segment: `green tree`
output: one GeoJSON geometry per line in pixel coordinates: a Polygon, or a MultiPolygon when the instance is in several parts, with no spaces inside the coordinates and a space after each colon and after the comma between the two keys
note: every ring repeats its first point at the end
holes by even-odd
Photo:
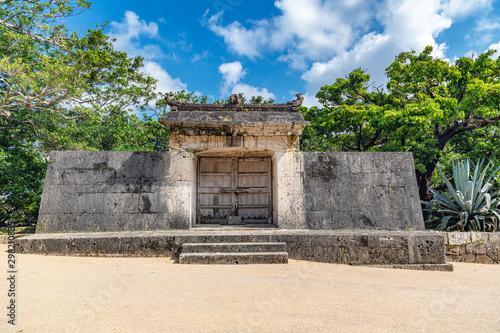
{"type": "Polygon", "coordinates": [[[131,58],[124,52],[113,49],[112,41],[103,33],[105,26],[88,31],[82,35],[67,30],[60,18],[76,15],[90,6],[89,1],[49,0],[0,0],[0,128],[2,132],[0,151],[0,217],[16,220],[35,218],[45,169],[45,156],[50,150],[59,149],[104,150],[165,150],[168,146],[168,136],[164,128],[150,116],[140,119],[132,112],[156,107],[155,80],[142,73],[143,59],[139,57],[131,58]]]}
{"type": "Polygon", "coordinates": [[[32,149],[31,144],[22,139],[23,134],[21,130],[0,131],[0,224],[4,224],[8,221],[21,224],[28,224],[36,222],[38,214],[39,200],[42,190],[43,180],[45,173],[46,163],[42,156],[32,149]]]}
{"type": "Polygon", "coordinates": [[[414,51],[400,53],[386,71],[388,82],[386,90],[369,84],[370,76],[360,69],[356,69],[345,78],[338,78],[334,84],[323,86],[316,96],[324,106],[323,108],[302,109],[306,119],[312,122],[312,127],[305,132],[309,139],[319,137],[319,149],[325,150],[336,149],[347,151],[409,151],[413,152],[421,200],[430,200],[431,194],[428,189],[437,164],[454,143],[468,136],[478,136],[482,134],[491,137],[495,131],[500,117],[500,88],[499,77],[500,60],[492,60],[495,51],[490,50],[474,58],[460,58],[454,64],[431,57],[432,47],[428,47],[418,55],[414,51]]]}
{"type": "Polygon", "coordinates": [[[75,14],[89,6],[88,1],[49,0],[45,1],[14,1],[0,2],[0,52],[2,56],[0,60],[0,118],[4,120],[3,125],[15,127],[21,124],[31,128],[37,136],[40,132],[46,131],[50,123],[59,124],[64,121],[91,118],[95,113],[104,116],[129,109],[143,103],[150,103],[155,97],[154,91],[155,79],[141,73],[143,58],[129,58],[125,52],[114,50],[110,39],[103,33],[104,26],[98,29],[90,30],[83,36],[68,32],[64,25],[58,23],[59,18],[75,14]]]}

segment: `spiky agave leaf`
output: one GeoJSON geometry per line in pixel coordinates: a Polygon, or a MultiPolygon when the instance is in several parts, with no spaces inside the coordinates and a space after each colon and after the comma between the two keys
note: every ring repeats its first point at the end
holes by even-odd
{"type": "Polygon", "coordinates": [[[490,181],[500,169],[500,165],[497,167],[493,167],[493,172],[486,178],[490,163],[488,163],[483,167],[484,161],[482,158],[474,167],[473,173],[470,172],[470,161],[468,159],[464,161],[457,161],[452,162],[454,180],[453,178],[454,187],[438,166],[437,168],[441,177],[445,183],[448,191],[444,193],[430,189],[433,194],[433,198],[429,203],[425,203],[430,214],[429,218],[426,222],[428,226],[441,230],[481,230],[492,229],[497,230],[500,226],[500,200],[498,200],[498,193],[488,193],[492,186],[490,181]],[[441,221],[436,220],[440,217],[441,221]]]}

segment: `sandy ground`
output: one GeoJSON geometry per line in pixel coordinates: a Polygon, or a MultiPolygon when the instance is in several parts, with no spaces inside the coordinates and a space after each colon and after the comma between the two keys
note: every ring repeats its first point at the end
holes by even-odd
{"type": "MultiPolygon", "coordinates": [[[[252,265],[226,266],[178,265],[168,258],[101,258],[16,255],[17,272],[16,326],[7,324],[7,300],[8,280],[1,278],[2,310],[0,332],[256,332],[500,332],[500,265],[455,264],[455,272],[428,272],[335,265],[291,260],[288,265],[252,265]]],[[[0,245],[0,265],[7,276],[6,245],[0,245]]]]}

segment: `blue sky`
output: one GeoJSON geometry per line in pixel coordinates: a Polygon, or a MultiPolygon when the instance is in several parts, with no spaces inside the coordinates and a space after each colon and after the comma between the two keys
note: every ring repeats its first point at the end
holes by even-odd
{"type": "Polygon", "coordinates": [[[293,99],[297,92],[305,93],[305,106],[317,105],[315,95],[323,85],[331,84],[354,69],[360,67],[367,70],[377,84],[385,84],[384,70],[399,52],[410,50],[420,51],[427,45],[433,45],[435,56],[452,61],[459,57],[481,53],[491,48],[500,49],[500,0],[335,0],[331,1],[311,0],[283,0],[271,1],[247,0],[163,1],[95,0],[91,9],[67,21],[69,28],[83,32],[109,20],[109,24],[105,32],[116,39],[115,47],[135,56],[145,57],[144,71],[158,79],[157,90],[163,92],[185,90],[216,98],[227,98],[230,94],[242,92],[248,97],[258,95],[284,102],[293,99]]]}

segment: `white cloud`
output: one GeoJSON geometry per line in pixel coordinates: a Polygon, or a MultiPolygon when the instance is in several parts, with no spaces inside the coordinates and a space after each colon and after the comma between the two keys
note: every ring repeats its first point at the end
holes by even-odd
{"type": "Polygon", "coordinates": [[[489,18],[485,18],[480,21],[479,20],[478,26],[474,29],[479,32],[486,31],[496,30],[500,29],[500,25],[499,18],[495,17],[494,19],[489,18]]]}
{"type": "Polygon", "coordinates": [[[448,17],[456,19],[457,18],[461,18],[469,15],[475,12],[479,11],[483,11],[490,8],[492,4],[493,0],[451,0],[447,1],[443,1],[443,14],[448,17]]]}
{"type": "Polygon", "coordinates": [[[232,51],[240,55],[244,55],[249,57],[254,58],[260,55],[259,48],[260,50],[260,44],[265,43],[268,38],[267,33],[266,21],[261,21],[257,26],[252,29],[247,29],[240,23],[236,21],[225,27],[221,26],[222,12],[217,14],[210,17],[206,22],[211,30],[223,38],[226,44],[232,51]]]}
{"type": "Polygon", "coordinates": [[[141,37],[154,38],[159,38],[158,29],[158,25],[154,22],[147,23],[143,20],[140,20],[138,15],[131,11],[126,11],[124,19],[120,22],[112,21],[109,36],[116,39],[114,46],[119,49],[127,52],[131,56],[141,56],[147,59],[161,58],[165,55],[158,45],[150,44],[141,47],[140,39],[141,37]]]}
{"type": "Polygon", "coordinates": [[[252,22],[252,28],[247,28],[241,23],[236,21],[224,26],[222,22],[222,13],[217,13],[204,21],[214,33],[222,37],[230,50],[239,55],[246,56],[253,59],[260,56],[267,50],[284,52],[280,60],[289,62],[294,69],[304,69],[306,60],[318,60],[325,59],[350,46],[359,34],[368,28],[367,24],[373,15],[370,1],[364,0],[323,1],[319,0],[279,0],[275,2],[275,6],[282,11],[282,14],[272,19],[252,22]]]}
{"type": "Polygon", "coordinates": [[[497,51],[493,56],[492,58],[496,60],[497,59],[499,58],[500,54],[500,40],[498,43],[492,44],[488,47],[488,50],[495,50],[497,51]]]}
{"type": "Polygon", "coordinates": [[[237,94],[241,93],[248,99],[249,99],[254,96],[261,96],[266,100],[271,99],[269,98],[276,99],[275,95],[271,92],[269,92],[267,88],[262,88],[251,86],[246,84],[238,83],[232,89],[231,94],[237,94]]]}
{"type": "MultiPolygon", "coordinates": [[[[157,80],[156,91],[164,93],[169,92],[174,92],[182,90],[187,90],[187,85],[178,78],[173,78],[159,63],[151,60],[166,57],[159,45],[153,44],[142,45],[141,40],[142,37],[160,39],[158,29],[158,25],[154,22],[147,23],[139,18],[137,14],[131,11],[126,11],[124,19],[120,22],[111,21],[111,29],[108,36],[117,39],[114,43],[115,48],[125,51],[131,56],[141,56],[145,58],[144,68],[144,72],[157,80]]],[[[175,53],[171,53],[170,58],[175,59],[175,53]]]]}
{"type": "MultiPolygon", "coordinates": [[[[265,20],[243,24],[237,21],[224,25],[221,12],[205,20],[208,26],[214,33],[222,37],[228,48],[239,55],[255,58],[264,53],[280,52],[277,59],[288,63],[290,68],[302,71],[302,78],[306,83],[306,102],[311,105],[315,105],[314,96],[322,85],[334,83],[337,77],[343,77],[356,68],[366,69],[379,86],[385,83],[385,69],[394,59],[395,55],[403,51],[414,50],[420,52],[425,46],[430,45],[434,48],[433,56],[444,58],[447,47],[445,43],[437,43],[436,38],[456,21],[484,11],[491,8],[492,0],[384,0],[380,2],[365,0],[346,0],[332,1],[310,0],[276,0],[275,5],[281,12],[278,16],[265,20]]],[[[496,29],[496,23],[488,26],[496,29]]]]}
{"type": "Polygon", "coordinates": [[[500,18],[493,15],[484,17],[477,22],[476,26],[470,33],[465,36],[465,38],[469,43],[469,47],[477,49],[478,48],[484,48],[484,45],[487,45],[495,41],[495,40],[498,35],[498,30],[500,30],[500,18]]]}
{"type": "Polygon", "coordinates": [[[238,61],[230,63],[224,63],[219,66],[219,72],[223,77],[223,83],[221,87],[221,94],[227,94],[230,90],[230,88],[236,85],[246,74],[241,63],[238,61]]]}
{"type": "Polygon", "coordinates": [[[250,98],[253,96],[261,96],[267,99],[271,98],[275,99],[275,95],[266,88],[261,88],[248,85],[249,84],[240,83],[240,80],[246,75],[246,71],[244,70],[242,64],[238,61],[228,63],[224,63],[219,66],[219,73],[221,73],[223,78],[222,83],[221,90],[221,94],[228,95],[229,93],[234,94],[243,93],[246,98],[250,98]]]}
{"type": "Polygon", "coordinates": [[[309,108],[314,106],[318,107],[322,106],[321,105],[318,100],[315,96],[314,94],[305,93],[302,97],[304,98],[302,105],[309,108]]]}
{"type": "Polygon", "coordinates": [[[145,61],[144,72],[158,80],[156,88],[156,91],[164,93],[170,92],[174,92],[182,90],[187,90],[187,84],[183,83],[180,79],[176,78],[172,78],[168,73],[162,66],[155,62],[147,61],[146,63],[145,61]]]}
{"type": "Polygon", "coordinates": [[[338,54],[325,62],[315,61],[309,70],[303,73],[302,77],[307,83],[306,89],[308,93],[318,92],[321,86],[334,83],[335,79],[339,77],[345,77],[349,72],[358,67],[366,70],[372,76],[372,80],[378,85],[382,85],[386,83],[385,69],[394,59],[395,55],[405,50],[415,50],[419,52],[427,45],[433,46],[435,57],[443,58],[446,44],[438,44],[435,39],[440,33],[451,26],[452,20],[445,15],[440,2],[433,0],[388,0],[380,10],[378,17],[383,29],[380,33],[374,32],[366,34],[358,40],[352,48],[336,53],[338,54]]]}
{"type": "Polygon", "coordinates": [[[200,54],[194,54],[190,59],[191,62],[198,62],[204,59],[209,57],[211,55],[209,51],[207,49],[200,54]]]}

